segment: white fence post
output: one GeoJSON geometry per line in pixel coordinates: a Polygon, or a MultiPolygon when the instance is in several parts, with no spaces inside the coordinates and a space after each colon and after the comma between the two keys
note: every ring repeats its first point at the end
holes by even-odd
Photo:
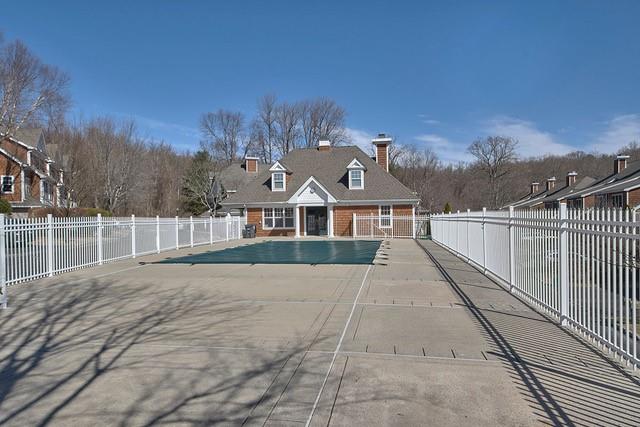
{"type": "Polygon", "coordinates": [[[227,213],[227,215],[225,219],[226,238],[227,243],[229,240],[229,230],[231,217],[230,213],[227,213]]]}
{"type": "Polygon", "coordinates": [[[97,215],[97,241],[98,249],[97,247],[98,259],[98,264],[101,265],[103,264],[103,229],[102,216],[99,212],[97,215]]]}
{"type": "Polygon", "coordinates": [[[469,227],[470,229],[470,208],[467,208],[466,217],[466,253],[467,263],[471,259],[470,248],[469,227]]]}
{"type": "Polygon", "coordinates": [[[568,259],[568,222],[567,207],[566,203],[560,203],[560,208],[559,212],[560,216],[559,225],[560,225],[559,240],[559,258],[560,280],[560,321],[561,325],[566,326],[568,325],[569,310],[569,282],[568,259]]]}
{"type": "Polygon", "coordinates": [[[242,235],[242,222],[240,219],[240,217],[237,217],[237,232],[236,239],[240,239],[242,235]]]}
{"type": "Polygon", "coordinates": [[[515,279],[515,231],[513,226],[514,208],[513,206],[509,206],[508,232],[509,234],[509,282],[510,292],[513,292],[515,285],[514,281],[515,279]]]}
{"type": "Polygon", "coordinates": [[[373,228],[373,214],[370,214],[369,223],[370,227],[370,236],[372,239],[374,235],[373,228]]]}
{"type": "Polygon", "coordinates": [[[412,237],[415,241],[416,237],[416,217],[415,206],[413,206],[412,209],[412,237]]]}
{"type": "Polygon", "coordinates": [[[47,214],[47,249],[48,271],[48,275],[53,277],[53,218],[52,214],[47,214]]]}
{"type": "Polygon", "coordinates": [[[482,237],[483,259],[483,273],[486,274],[487,270],[487,253],[486,247],[487,249],[486,240],[486,211],[487,213],[486,207],[483,207],[482,212],[482,222],[481,226],[482,232],[482,237]]]}
{"type": "Polygon", "coordinates": [[[194,217],[190,216],[190,220],[189,224],[190,228],[190,247],[194,247],[194,229],[193,218],[194,217]]]}
{"type": "Polygon", "coordinates": [[[175,218],[175,225],[176,225],[175,229],[175,233],[176,249],[179,249],[179,218],[177,215],[175,218]]]}
{"type": "Polygon", "coordinates": [[[160,245],[160,218],[158,214],[156,217],[156,252],[159,253],[160,253],[161,250],[160,245]]]}
{"type": "Polygon", "coordinates": [[[210,245],[214,244],[213,243],[213,217],[211,214],[209,217],[209,235],[210,245]]]}
{"type": "Polygon", "coordinates": [[[352,216],[352,222],[353,232],[352,234],[354,239],[357,238],[357,218],[356,213],[353,213],[352,216]]]}
{"type": "Polygon", "coordinates": [[[6,256],[6,251],[5,244],[6,246],[5,229],[5,214],[0,214],[0,284],[2,293],[0,301],[3,309],[6,309],[8,305],[7,286],[6,256]]]}
{"type": "Polygon", "coordinates": [[[131,215],[131,246],[132,258],[136,258],[136,232],[135,219],[135,215],[131,215]]]}

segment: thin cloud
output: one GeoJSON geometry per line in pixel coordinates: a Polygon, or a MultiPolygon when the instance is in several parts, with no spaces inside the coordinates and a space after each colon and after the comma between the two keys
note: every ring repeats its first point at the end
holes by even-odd
{"type": "Polygon", "coordinates": [[[425,124],[432,125],[437,125],[441,124],[441,121],[437,120],[432,118],[427,115],[423,114],[419,114],[418,116],[421,122],[425,124]]]}
{"type": "Polygon", "coordinates": [[[576,150],[574,147],[557,141],[557,137],[550,133],[541,130],[532,122],[506,116],[498,116],[487,121],[484,129],[487,134],[511,137],[518,141],[517,153],[523,157],[537,157],[548,154],[559,155],[563,155],[576,150]]]}
{"type": "Polygon", "coordinates": [[[593,150],[606,153],[618,152],[623,147],[632,142],[640,142],[640,114],[628,114],[615,117],[607,122],[607,126],[603,133],[598,137],[592,147],[593,150]]]}
{"type": "Polygon", "coordinates": [[[372,140],[376,136],[366,131],[361,129],[349,128],[345,128],[346,132],[350,140],[351,145],[355,145],[359,147],[366,153],[371,154],[372,152],[372,140]]]}
{"type": "Polygon", "coordinates": [[[426,148],[429,148],[435,152],[440,160],[445,163],[450,163],[467,162],[472,160],[472,156],[467,151],[467,146],[468,144],[453,142],[443,136],[435,134],[425,134],[414,137],[415,140],[423,143],[426,148]]]}

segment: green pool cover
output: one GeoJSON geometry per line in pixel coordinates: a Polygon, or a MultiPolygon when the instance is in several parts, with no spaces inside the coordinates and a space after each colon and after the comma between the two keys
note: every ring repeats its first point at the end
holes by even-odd
{"type": "Polygon", "coordinates": [[[218,251],[211,251],[177,258],[162,260],[160,264],[372,264],[381,241],[359,241],[269,241],[226,249],[218,251]]]}

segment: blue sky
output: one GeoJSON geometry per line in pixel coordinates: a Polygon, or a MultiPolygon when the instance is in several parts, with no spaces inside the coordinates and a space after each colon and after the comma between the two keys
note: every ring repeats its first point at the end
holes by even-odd
{"type": "Polygon", "coordinates": [[[197,119],[203,111],[225,108],[253,114],[257,97],[270,92],[289,101],[318,96],[330,96],[347,109],[349,129],[356,143],[364,143],[376,132],[393,133],[401,143],[433,147],[445,161],[464,160],[466,146],[476,138],[490,133],[518,137],[520,154],[526,156],[575,150],[613,152],[631,140],[640,140],[640,1],[475,1],[403,2],[395,1],[337,2],[235,1],[231,2],[187,1],[32,2],[27,0],[4,3],[0,23],[6,39],[22,38],[40,57],[72,75],[73,117],[86,119],[98,114],[136,118],[143,135],[168,141],[180,149],[197,149],[199,138],[197,119]]]}

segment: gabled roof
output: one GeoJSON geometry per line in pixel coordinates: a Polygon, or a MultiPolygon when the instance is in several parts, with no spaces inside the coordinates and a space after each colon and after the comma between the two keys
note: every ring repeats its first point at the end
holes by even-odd
{"type": "Polygon", "coordinates": [[[348,164],[347,169],[364,169],[366,172],[366,167],[355,158],[348,164]]]}
{"type": "Polygon", "coordinates": [[[581,190],[585,189],[594,184],[597,180],[594,178],[586,176],[577,181],[573,186],[566,186],[554,193],[549,196],[551,198],[555,201],[563,200],[568,198],[575,193],[581,190]]]}
{"type": "Polygon", "coordinates": [[[600,180],[593,185],[571,195],[568,199],[573,199],[592,195],[597,193],[600,194],[611,192],[609,189],[614,184],[625,182],[629,182],[630,179],[634,179],[640,175],[640,161],[635,161],[630,163],[624,170],[616,174],[612,174],[600,180]]]}
{"type": "Polygon", "coordinates": [[[21,128],[16,131],[10,136],[11,140],[28,149],[40,151],[41,153],[46,154],[46,151],[44,137],[44,131],[40,128],[21,128]]]}
{"type": "Polygon", "coordinates": [[[269,171],[274,172],[284,172],[291,173],[291,171],[284,163],[280,161],[276,161],[269,169],[269,171]]]}
{"type": "Polygon", "coordinates": [[[321,151],[315,148],[293,150],[279,162],[285,166],[292,172],[286,186],[286,191],[272,192],[270,182],[272,173],[268,170],[259,172],[257,177],[226,200],[223,204],[234,205],[269,203],[286,203],[312,175],[337,201],[379,201],[390,200],[411,203],[419,200],[415,194],[382,168],[358,147],[352,146],[333,147],[329,150],[321,151]],[[365,189],[356,191],[348,189],[348,172],[347,167],[356,158],[366,169],[365,189]]]}
{"type": "Polygon", "coordinates": [[[234,192],[243,187],[248,183],[258,177],[260,172],[268,169],[268,164],[258,162],[258,173],[248,173],[243,162],[239,161],[235,161],[220,171],[219,178],[221,183],[227,192],[234,192]]]}

